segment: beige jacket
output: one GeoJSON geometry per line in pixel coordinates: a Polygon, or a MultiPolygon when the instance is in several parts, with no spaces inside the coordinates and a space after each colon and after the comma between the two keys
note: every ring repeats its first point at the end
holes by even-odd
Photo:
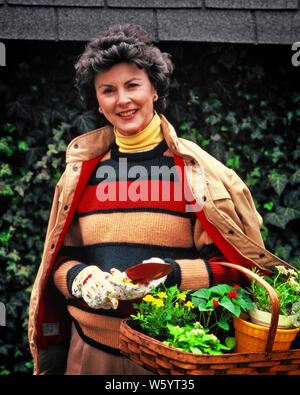
{"type": "MultiPolygon", "coordinates": [[[[57,185],[50,216],[43,253],[43,258],[34,283],[30,302],[28,331],[30,347],[34,360],[34,374],[39,374],[47,369],[56,372],[63,372],[67,347],[67,330],[64,326],[64,321],[67,321],[63,300],[55,292],[50,275],[53,263],[63,241],[64,237],[71,222],[79,200],[88,179],[99,160],[99,156],[107,152],[114,140],[114,135],[111,127],[107,126],[76,137],[69,145],[66,154],[66,169],[57,185]]],[[[289,265],[265,249],[263,243],[260,232],[262,220],[255,208],[250,192],[246,186],[233,170],[229,169],[194,143],[184,139],[178,138],[171,124],[162,116],[162,128],[165,139],[171,151],[179,157],[183,158],[189,188],[197,202],[199,209],[196,213],[203,228],[230,262],[248,266],[255,265],[261,269],[270,270],[276,265],[281,264],[290,267],[289,265]]]]}

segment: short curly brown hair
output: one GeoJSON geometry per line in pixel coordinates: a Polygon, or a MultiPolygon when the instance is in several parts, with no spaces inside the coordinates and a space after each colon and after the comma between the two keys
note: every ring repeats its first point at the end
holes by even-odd
{"type": "Polygon", "coordinates": [[[160,113],[164,111],[166,107],[166,100],[170,82],[170,78],[174,68],[169,54],[163,52],[156,46],[152,42],[145,31],[141,27],[129,24],[123,25],[113,25],[106,31],[102,34],[92,39],[87,45],[75,66],[76,73],[75,78],[75,85],[81,98],[88,108],[93,108],[98,105],[94,85],[94,80],[95,74],[102,71],[106,71],[116,64],[123,62],[131,63],[144,70],[147,74],[151,83],[156,90],[158,95],[158,99],[154,104],[155,110],[160,113]]]}

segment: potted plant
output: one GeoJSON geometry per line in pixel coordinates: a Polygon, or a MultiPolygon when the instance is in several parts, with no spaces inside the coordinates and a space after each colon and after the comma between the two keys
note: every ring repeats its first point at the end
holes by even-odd
{"type": "MultiPolygon", "coordinates": [[[[278,328],[281,329],[295,327],[300,327],[300,271],[292,269],[287,269],[283,266],[276,266],[276,273],[272,276],[262,276],[274,289],[278,295],[279,303],[279,317],[278,328]]],[[[269,296],[265,289],[258,283],[254,281],[251,281],[251,294],[253,298],[254,306],[254,310],[250,312],[251,322],[264,326],[270,326],[271,306],[269,296]]]]}
{"type": "MultiPolygon", "coordinates": [[[[273,289],[277,295],[279,303],[279,316],[274,343],[273,350],[288,350],[299,331],[300,323],[300,272],[296,269],[287,269],[282,266],[276,266],[276,272],[271,276],[261,276],[273,289]]],[[[239,319],[235,319],[235,327],[237,335],[237,352],[244,352],[261,351],[264,349],[271,321],[272,304],[267,290],[256,281],[252,280],[249,290],[253,301],[254,309],[249,312],[251,322],[239,319]]]]}

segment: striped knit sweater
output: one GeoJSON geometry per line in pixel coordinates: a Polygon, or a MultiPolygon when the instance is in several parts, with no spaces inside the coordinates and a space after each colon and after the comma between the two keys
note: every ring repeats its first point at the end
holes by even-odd
{"type": "Polygon", "coordinates": [[[173,268],[166,281],[167,286],[177,285],[182,289],[197,289],[211,286],[217,283],[238,283],[240,279],[238,272],[220,266],[215,262],[222,254],[212,243],[193,213],[186,212],[186,201],[178,199],[183,188],[180,173],[176,171],[174,158],[164,140],[153,149],[145,152],[131,153],[121,153],[116,145],[102,158],[91,177],[84,192],[58,258],[54,275],[55,284],[68,300],[68,310],[82,338],[89,344],[112,352],[118,348],[119,340],[119,327],[121,319],[133,312],[132,305],[137,301],[120,302],[117,310],[95,310],[90,308],[81,300],[73,298],[71,292],[72,283],[77,274],[88,265],[97,265],[104,271],[109,272],[112,267],[122,271],[152,257],[159,257],[172,264],[173,268]]]}

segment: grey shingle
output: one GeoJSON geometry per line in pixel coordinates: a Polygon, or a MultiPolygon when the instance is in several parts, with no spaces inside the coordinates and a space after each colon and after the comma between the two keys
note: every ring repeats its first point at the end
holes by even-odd
{"type": "Polygon", "coordinates": [[[204,0],[206,8],[232,9],[291,9],[298,9],[298,0],[204,0]]]}
{"type": "Polygon", "coordinates": [[[54,8],[48,7],[21,7],[15,6],[13,7],[0,7],[0,27],[1,25],[0,36],[1,39],[19,39],[42,40],[56,40],[56,25],[54,8]]]}
{"type": "Polygon", "coordinates": [[[51,6],[55,5],[56,6],[63,6],[84,7],[103,7],[105,4],[104,0],[7,0],[7,3],[13,5],[27,5],[37,6],[35,5],[51,6]]]}
{"type": "Polygon", "coordinates": [[[291,43],[295,41],[299,41],[299,35],[300,31],[299,22],[299,13],[295,14],[294,12],[282,11],[275,11],[266,13],[262,11],[257,11],[256,14],[257,29],[257,33],[258,43],[293,44],[291,43]]]}
{"type": "Polygon", "coordinates": [[[213,11],[207,10],[158,10],[157,14],[158,20],[158,35],[160,40],[180,41],[178,40],[189,41],[218,42],[245,43],[251,43],[255,41],[254,30],[251,13],[247,11],[226,11],[217,10],[213,11]]]}
{"type": "Polygon", "coordinates": [[[196,8],[201,8],[203,4],[203,0],[107,0],[107,4],[109,7],[128,8],[196,8]]]}
{"type": "Polygon", "coordinates": [[[155,25],[154,15],[152,10],[130,10],[124,9],[120,10],[116,9],[109,9],[67,8],[58,8],[58,36],[59,40],[81,40],[85,41],[102,32],[110,25],[116,23],[129,23],[138,24],[144,28],[153,40],[155,37],[155,25]]]}
{"type": "Polygon", "coordinates": [[[54,0],[55,6],[64,6],[83,7],[101,7],[105,6],[105,4],[104,0],[75,0],[77,1],[71,0],[54,0]]]}
{"type": "Polygon", "coordinates": [[[7,0],[7,3],[13,5],[22,5],[43,6],[51,6],[53,5],[55,0],[7,0]]]}

